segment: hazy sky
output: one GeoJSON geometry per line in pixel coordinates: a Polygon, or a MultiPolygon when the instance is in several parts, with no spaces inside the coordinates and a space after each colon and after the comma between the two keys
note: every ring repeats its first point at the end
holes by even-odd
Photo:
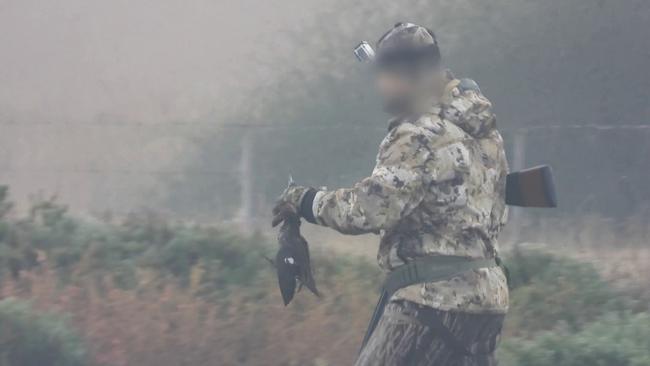
{"type": "Polygon", "coordinates": [[[174,169],[174,161],[188,145],[186,139],[196,133],[193,127],[166,126],[170,122],[192,122],[206,116],[218,116],[221,107],[236,103],[252,89],[273,77],[273,70],[259,68],[259,60],[268,60],[279,54],[283,32],[295,30],[308,23],[330,0],[293,0],[271,1],[247,0],[0,0],[0,183],[10,183],[15,199],[21,201],[34,192],[54,193],[77,209],[122,207],[147,202],[140,194],[143,190],[150,193],[160,179],[170,179],[149,172],[174,169]],[[145,127],[130,127],[134,123],[144,123],[145,127]]]}
{"type": "Polygon", "coordinates": [[[296,28],[316,14],[314,4],[325,5],[327,1],[284,0],[279,1],[231,0],[62,0],[52,1],[30,0],[0,0],[0,116],[18,121],[50,121],[83,122],[99,117],[143,122],[181,119],[190,120],[209,112],[225,96],[232,97],[266,75],[260,75],[251,59],[271,57],[269,46],[280,30],[296,28]]]}

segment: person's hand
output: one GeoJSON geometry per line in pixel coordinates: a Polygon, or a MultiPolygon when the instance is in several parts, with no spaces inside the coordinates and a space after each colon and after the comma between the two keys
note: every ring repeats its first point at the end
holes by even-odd
{"type": "Polygon", "coordinates": [[[272,226],[275,226],[284,220],[284,214],[288,209],[289,206],[294,213],[299,213],[302,201],[305,195],[311,188],[295,185],[291,185],[284,191],[274,206],[272,211],[273,217],[272,222],[272,226]]]}
{"type": "Polygon", "coordinates": [[[288,202],[278,201],[273,209],[272,227],[275,227],[286,220],[300,220],[300,216],[296,207],[292,204],[288,202]]]}

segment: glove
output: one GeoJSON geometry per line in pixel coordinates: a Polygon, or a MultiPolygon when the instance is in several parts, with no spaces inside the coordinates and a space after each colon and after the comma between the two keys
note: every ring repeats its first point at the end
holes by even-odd
{"type": "Polygon", "coordinates": [[[306,219],[308,222],[315,223],[315,220],[312,209],[312,204],[317,191],[316,189],[308,187],[294,185],[290,185],[281,195],[274,207],[272,213],[273,215],[272,224],[276,225],[284,219],[281,216],[287,204],[292,206],[298,214],[300,216],[306,219]]]}

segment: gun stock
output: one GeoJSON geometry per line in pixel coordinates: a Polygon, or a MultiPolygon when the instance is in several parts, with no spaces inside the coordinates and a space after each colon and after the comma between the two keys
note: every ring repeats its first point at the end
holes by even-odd
{"type": "Polygon", "coordinates": [[[557,207],[557,200],[554,181],[552,171],[550,167],[545,165],[535,167],[508,174],[506,181],[506,204],[514,206],[552,208],[557,207]]]}

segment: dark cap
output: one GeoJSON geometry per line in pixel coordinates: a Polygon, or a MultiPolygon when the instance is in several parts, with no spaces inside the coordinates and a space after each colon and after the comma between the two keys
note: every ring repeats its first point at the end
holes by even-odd
{"type": "Polygon", "coordinates": [[[424,27],[411,23],[397,23],[394,27],[383,35],[377,42],[377,63],[381,66],[388,66],[396,64],[426,64],[434,66],[439,64],[440,58],[440,53],[435,35],[432,31],[424,27]]]}

